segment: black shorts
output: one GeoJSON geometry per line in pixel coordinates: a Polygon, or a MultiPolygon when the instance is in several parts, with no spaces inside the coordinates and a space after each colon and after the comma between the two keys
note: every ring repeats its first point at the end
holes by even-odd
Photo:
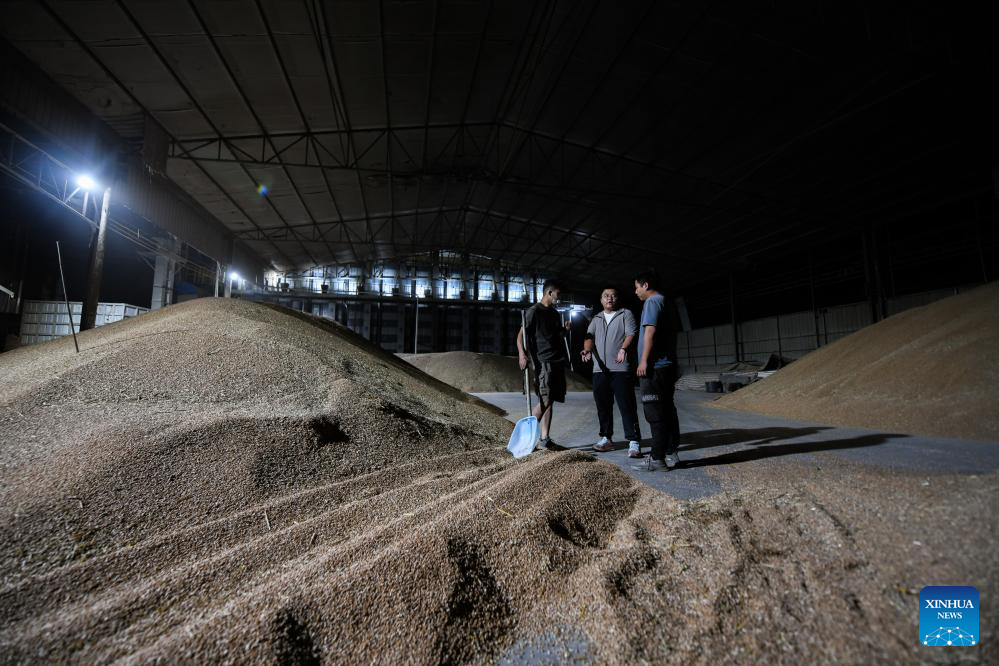
{"type": "Polygon", "coordinates": [[[555,401],[564,403],[567,389],[566,385],[565,364],[561,362],[542,362],[535,366],[534,387],[535,393],[545,402],[555,401]]]}

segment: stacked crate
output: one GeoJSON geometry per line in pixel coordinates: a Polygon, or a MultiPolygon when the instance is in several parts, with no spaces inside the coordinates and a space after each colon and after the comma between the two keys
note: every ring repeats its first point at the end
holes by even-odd
{"type": "MultiPolygon", "coordinates": [[[[29,301],[24,302],[21,318],[20,331],[20,342],[22,346],[51,340],[71,334],[70,321],[65,302],[59,301],[29,301]]],[[[135,316],[147,312],[148,308],[122,303],[98,303],[95,326],[99,326],[135,316]]],[[[78,332],[82,308],[82,302],[69,302],[72,313],[73,330],[78,332]]]]}

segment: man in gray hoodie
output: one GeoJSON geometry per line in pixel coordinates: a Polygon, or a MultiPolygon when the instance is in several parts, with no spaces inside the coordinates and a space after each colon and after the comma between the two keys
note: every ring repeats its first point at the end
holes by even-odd
{"type": "Polygon", "coordinates": [[[629,457],[640,458],[640,434],[635,393],[628,360],[628,350],[634,341],[637,329],[633,314],[627,309],[618,309],[618,293],[616,288],[609,287],[602,290],[601,299],[603,311],[594,316],[588,328],[581,356],[584,362],[594,361],[592,384],[600,426],[599,439],[593,447],[594,452],[607,452],[613,450],[613,403],[615,399],[622,418],[625,437],[629,440],[629,457]]]}

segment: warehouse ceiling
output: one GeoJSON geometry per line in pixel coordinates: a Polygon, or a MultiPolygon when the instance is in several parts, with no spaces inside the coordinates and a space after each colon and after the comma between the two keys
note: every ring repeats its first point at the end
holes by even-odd
{"type": "Polygon", "coordinates": [[[196,0],[4,1],[1,35],[136,146],[160,136],[168,158],[159,166],[253,249],[282,271],[328,263],[400,258],[441,249],[486,256],[524,270],[603,280],[626,280],[636,266],[655,265],[678,283],[802,248],[868,224],[907,219],[980,195],[991,187],[988,161],[968,159],[975,67],[982,56],[949,17],[927,6],[900,10],[828,2],[704,3],[559,0],[196,0]]]}

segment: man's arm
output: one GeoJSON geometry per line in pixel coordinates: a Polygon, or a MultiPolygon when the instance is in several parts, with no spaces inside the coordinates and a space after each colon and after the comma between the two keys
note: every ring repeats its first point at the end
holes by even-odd
{"type": "Polygon", "coordinates": [[[592,358],[592,352],[594,345],[595,326],[596,316],[594,316],[589,323],[583,344],[583,349],[581,353],[581,357],[584,362],[589,362],[592,358]]]}
{"type": "Polygon", "coordinates": [[[624,309],[621,315],[623,319],[623,323],[625,330],[625,337],[617,353],[616,360],[619,363],[625,363],[627,356],[627,350],[633,343],[637,329],[632,311],[624,309]]]}
{"type": "Polygon", "coordinates": [[[635,336],[633,334],[629,335],[626,335],[618,352],[617,357],[617,363],[624,363],[626,359],[627,355],[627,350],[633,342],[635,336]]]}
{"type": "Polygon", "coordinates": [[[623,314],[624,318],[625,334],[628,337],[633,337],[638,333],[638,328],[634,316],[630,310],[625,309],[623,314]]]}
{"type": "Polygon", "coordinates": [[[521,370],[526,369],[528,360],[523,342],[524,330],[522,326],[518,331],[516,342],[519,356],[519,365],[521,370]]]}
{"type": "Polygon", "coordinates": [[[643,327],[642,333],[643,337],[642,354],[637,370],[637,375],[644,378],[647,374],[648,360],[651,353],[654,338],[656,329],[656,325],[648,324],[643,327]]]}

